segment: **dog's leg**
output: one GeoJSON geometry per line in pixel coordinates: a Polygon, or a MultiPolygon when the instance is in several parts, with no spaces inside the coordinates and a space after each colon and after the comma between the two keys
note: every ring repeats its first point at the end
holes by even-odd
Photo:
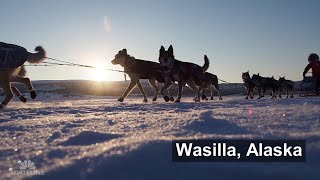
{"type": "MultiPolygon", "coordinates": [[[[214,89],[215,89],[218,94],[219,98],[219,100],[222,100],[222,97],[220,93],[219,85],[217,84],[213,84],[214,89]]],[[[248,95],[247,94],[247,96],[248,96],[248,95]]]]}
{"type": "Polygon", "coordinates": [[[7,81],[3,81],[1,82],[3,90],[4,90],[6,96],[5,97],[5,98],[0,105],[0,109],[5,107],[13,98],[14,96],[12,91],[11,88],[9,80],[5,80],[7,81]]]}
{"type": "Polygon", "coordinates": [[[136,85],[136,80],[131,78],[130,84],[129,85],[124,93],[118,100],[119,102],[123,102],[124,98],[126,98],[128,95],[136,85]]]}
{"type": "Polygon", "coordinates": [[[213,94],[214,88],[211,84],[209,87],[210,95],[211,95],[210,100],[213,100],[213,94]]]}
{"type": "Polygon", "coordinates": [[[293,87],[289,89],[291,90],[290,95],[291,93],[290,98],[291,98],[295,97],[293,95],[293,87]]]}
{"type": "Polygon", "coordinates": [[[190,81],[189,80],[188,85],[196,94],[196,98],[193,100],[196,102],[200,102],[200,96],[201,94],[194,81],[190,81]]]}
{"type": "Polygon", "coordinates": [[[273,88],[271,94],[272,92],[272,96],[271,99],[274,99],[275,97],[275,90],[273,88]]]}
{"type": "Polygon", "coordinates": [[[261,99],[262,95],[261,94],[261,89],[258,89],[258,93],[259,95],[258,99],[261,99]]]}
{"type": "Polygon", "coordinates": [[[280,87],[279,86],[278,91],[279,98],[282,98],[282,88],[280,87]]]}
{"type": "Polygon", "coordinates": [[[201,87],[200,85],[198,89],[200,91],[202,100],[208,100],[208,99],[205,93],[205,86],[201,87]]]}
{"type": "Polygon", "coordinates": [[[202,89],[201,86],[198,87],[200,88],[198,88],[201,94],[202,100],[208,100],[208,98],[206,96],[205,92],[205,88],[203,87],[202,89]]]}
{"type": "Polygon", "coordinates": [[[250,98],[253,99],[254,98],[254,94],[252,89],[250,93],[250,98]]]}
{"type": "Polygon", "coordinates": [[[172,103],[174,100],[174,98],[171,93],[169,88],[172,86],[170,86],[167,90],[169,97],[169,99],[172,103]]]}
{"type": "Polygon", "coordinates": [[[265,96],[266,88],[267,87],[264,87],[262,92],[262,96],[260,97],[264,97],[265,96]]]}
{"type": "Polygon", "coordinates": [[[10,80],[12,82],[17,82],[25,84],[27,86],[30,93],[31,98],[34,99],[37,97],[37,94],[33,87],[33,86],[29,78],[25,78],[18,76],[13,76],[15,77],[11,77],[10,80]]]}
{"type": "Polygon", "coordinates": [[[168,78],[167,77],[163,86],[160,91],[162,96],[163,96],[164,100],[167,102],[170,100],[169,96],[165,94],[164,90],[167,90],[170,95],[170,93],[168,89],[171,85],[171,80],[168,78]]]}
{"type": "Polygon", "coordinates": [[[179,86],[178,91],[177,99],[175,100],[175,104],[176,103],[180,102],[182,94],[183,87],[183,83],[182,82],[178,82],[178,88],[179,86]]]}
{"type": "Polygon", "coordinates": [[[28,102],[27,101],[27,100],[15,86],[11,85],[11,89],[14,95],[19,97],[20,101],[24,103],[28,102]]]}
{"type": "Polygon", "coordinates": [[[249,94],[250,92],[250,98],[253,99],[254,97],[254,87],[250,87],[249,91],[250,90],[249,94]]]}
{"type": "Polygon", "coordinates": [[[246,90],[246,98],[244,99],[248,99],[250,92],[250,87],[245,86],[246,90]]]}
{"type": "Polygon", "coordinates": [[[145,92],[141,84],[139,78],[136,82],[139,89],[144,98],[143,102],[148,102],[145,92]]]}
{"type": "Polygon", "coordinates": [[[156,101],[157,99],[158,94],[159,92],[159,88],[157,86],[156,79],[155,78],[151,78],[150,80],[149,78],[149,84],[154,88],[155,92],[155,96],[154,96],[152,101],[156,101]]]}

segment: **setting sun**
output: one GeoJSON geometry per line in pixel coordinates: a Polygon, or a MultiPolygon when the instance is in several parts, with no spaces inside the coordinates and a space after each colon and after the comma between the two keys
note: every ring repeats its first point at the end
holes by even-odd
{"type": "Polygon", "coordinates": [[[95,81],[105,81],[109,80],[106,78],[108,77],[107,74],[108,72],[101,67],[95,67],[97,68],[93,68],[91,71],[91,79],[95,81]]]}
{"type": "Polygon", "coordinates": [[[90,76],[89,78],[94,81],[116,81],[123,80],[123,73],[121,73],[113,71],[109,71],[108,69],[113,69],[114,67],[113,65],[109,65],[108,63],[101,61],[96,61],[93,65],[94,68],[90,69],[90,76]]]}

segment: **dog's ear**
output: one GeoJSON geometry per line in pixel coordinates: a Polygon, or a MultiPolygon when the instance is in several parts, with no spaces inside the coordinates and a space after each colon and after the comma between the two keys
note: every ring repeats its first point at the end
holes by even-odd
{"type": "Polygon", "coordinates": [[[162,45],[159,52],[160,54],[164,54],[162,53],[165,52],[165,49],[162,45]]]}
{"type": "Polygon", "coordinates": [[[173,46],[171,44],[168,49],[169,54],[172,54],[173,56],[173,46]]]}
{"type": "Polygon", "coordinates": [[[125,53],[127,56],[127,51],[128,50],[124,49],[123,48],[122,53],[125,53]]]}
{"type": "Polygon", "coordinates": [[[259,76],[260,76],[260,73],[256,74],[259,76]]]}

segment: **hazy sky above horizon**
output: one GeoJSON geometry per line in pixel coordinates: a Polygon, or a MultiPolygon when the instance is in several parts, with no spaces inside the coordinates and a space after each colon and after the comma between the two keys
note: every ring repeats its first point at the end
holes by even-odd
{"type": "MultiPolygon", "coordinates": [[[[248,70],[252,73],[259,73],[264,76],[285,76],[289,79],[301,81],[303,69],[307,64],[307,57],[310,52],[320,53],[320,1],[316,0],[201,0],[197,1],[191,0],[96,0],[87,1],[81,0],[57,0],[53,1],[43,0],[31,0],[25,1],[12,0],[1,2],[0,21],[1,26],[0,41],[23,46],[32,52],[37,45],[41,45],[46,49],[48,56],[78,63],[122,70],[120,66],[113,66],[110,62],[119,50],[127,48],[129,54],[140,59],[157,61],[161,44],[167,48],[172,44],[177,59],[203,65],[203,58],[204,54],[208,55],[211,64],[208,71],[229,82],[241,82],[241,73],[248,70]]],[[[58,66],[50,67],[28,67],[29,77],[34,80],[69,79],[90,79],[123,80],[123,74],[121,73],[73,67],[58,66]]]]}

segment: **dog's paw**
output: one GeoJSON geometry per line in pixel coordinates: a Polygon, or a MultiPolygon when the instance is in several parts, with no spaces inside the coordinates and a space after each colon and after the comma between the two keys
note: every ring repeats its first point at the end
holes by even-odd
{"type": "Polygon", "coordinates": [[[251,96],[250,98],[253,99],[255,97],[251,96]]]}
{"type": "Polygon", "coordinates": [[[155,97],[151,100],[154,101],[158,100],[157,99],[157,97],[155,97]]]}
{"type": "Polygon", "coordinates": [[[149,101],[146,99],[144,99],[143,102],[146,103],[149,101]]]}
{"type": "Polygon", "coordinates": [[[200,99],[195,99],[194,102],[200,102],[200,99]]]}
{"type": "Polygon", "coordinates": [[[291,94],[290,98],[294,98],[293,94],[292,96],[291,94]]]}
{"type": "Polygon", "coordinates": [[[219,100],[223,100],[223,98],[221,97],[219,97],[219,100]]]}
{"type": "Polygon", "coordinates": [[[30,94],[31,98],[34,99],[37,97],[37,93],[35,91],[31,91],[30,94]]]}
{"type": "Polygon", "coordinates": [[[202,100],[205,100],[207,98],[205,94],[202,94],[202,100]]]}
{"type": "Polygon", "coordinates": [[[170,100],[168,96],[165,96],[163,97],[166,103],[167,102],[170,100]]]}
{"type": "Polygon", "coordinates": [[[174,99],[171,95],[170,100],[172,102],[174,102],[174,99]]]}
{"type": "Polygon", "coordinates": [[[209,99],[212,100],[214,99],[213,96],[209,99]]]}
{"type": "Polygon", "coordinates": [[[248,99],[248,97],[247,97],[244,99],[248,99]]]}
{"type": "Polygon", "coordinates": [[[120,102],[123,102],[124,98],[125,97],[121,97],[117,100],[120,102]]]}
{"type": "Polygon", "coordinates": [[[27,100],[24,96],[20,96],[19,98],[21,102],[26,103],[27,101],[27,100]]]}
{"type": "Polygon", "coordinates": [[[176,103],[180,103],[180,101],[181,100],[177,99],[173,102],[176,103]]]}

